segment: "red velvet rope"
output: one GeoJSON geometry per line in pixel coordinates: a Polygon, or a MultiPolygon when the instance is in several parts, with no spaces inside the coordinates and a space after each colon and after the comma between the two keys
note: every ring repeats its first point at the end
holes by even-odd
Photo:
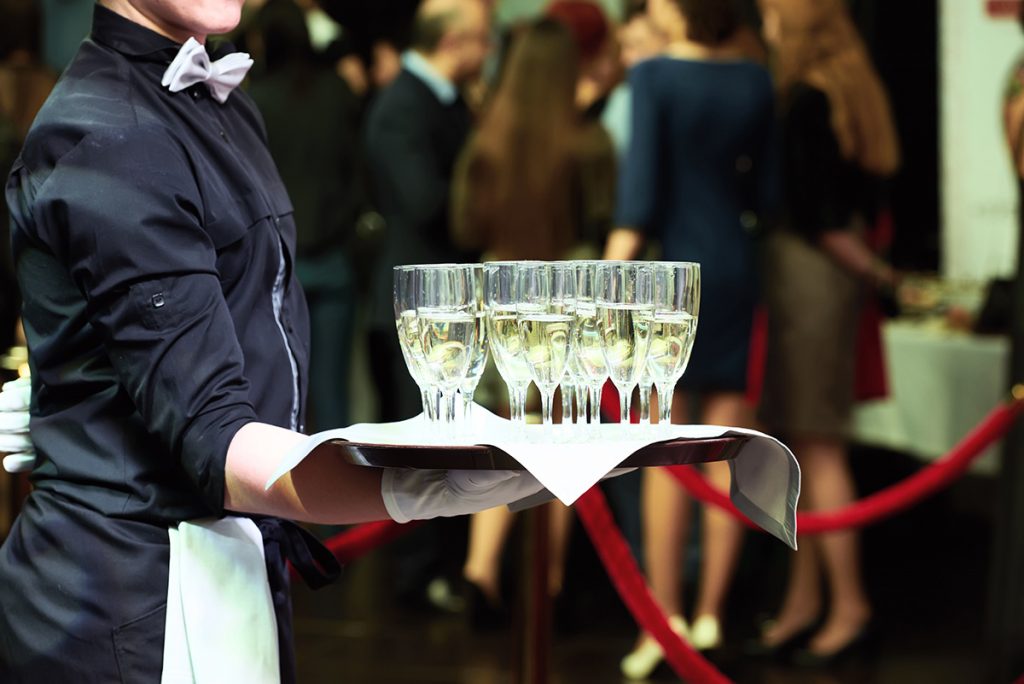
{"type": "MultiPolygon", "coordinates": [[[[672,630],[664,614],[652,596],[626,542],[614,522],[606,501],[599,488],[593,487],[575,503],[575,509],[618,593],[642,629],[655,638],[663,649],[666,661],[679,676],[692,684],[729,684],[729,680],[672,630]]],[[[949,484],[963,474],[972,462],[991,444],[1003,436],[1024,409],[1024,401],[1015,401],[996,408],[947,455],[907,479],[838,510],[818,513],[802,513],[798,515],[798,531],[804,535],[866,525],[905,509],[949,484]]],[[[325,544],[342,563],[349,562],[412,529],[417,523],[401,525],[389,520],[365,524],[351,528],[327,540],[325,544]]],[[[726,494],[717,490],[692,468],[679,466],[667,469],[696,499],[720,508],[753,526],[735,507],[726,494]]],[[[1024,684],[1023,676],[1013,684],[1024,684]]]]}
{"type": "Polygon", "coordinates": [[[664,651],[666,660],[678,676],[690,684],[729,684],[729,680],[672,630],[663,612],[652,596],[626,542],[614,521],[604,496],[598,487],[593,487],[575,503],[574,507],[618,593],[639,625],[656,639],[664,651]]]}
{"type": "Polygon", "coordinates": [[[418,526],[421,521],[414,521],[404,524],[400,524],[392,520],[385,520],[356,526],[346,530],[326,540],[324,544],[342,564],[350,562],[376,548],[387,543],[418,526]]]}
{"type": "MultiPolygon", "coordinates": [[[[990,445],[1004,436],[1024,409],[1024,401],[1013,401],[996,407],[946,455],[904,480],[839,509],[821,512],[802,512],[797,515],[797,534],[812,534],[865,526],[904,510],[949,485],[964,474],[969,466],[990,445]]],[[[727,494],[715,488],[693,469],[685,466],[672,466],[667,469],[696,499],[726,511],[747,524],[753,526],[733,505],[727,494]]]]}

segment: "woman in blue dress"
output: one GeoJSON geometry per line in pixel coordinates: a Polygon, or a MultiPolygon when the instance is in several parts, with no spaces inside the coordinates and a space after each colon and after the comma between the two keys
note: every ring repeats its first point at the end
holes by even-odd
{"type": "MultiPolygon", "coordinates": [[[[619,181],[617,229],[609,236],[606,258],[635,259],[648,239],[659,242],[664,260],[700,262],[702,274],[702,298],[698,331],[688,369],[678,389],[701,399],[701,422],[740,426],[753,424],[752,411],[745,398],[747,362],[752,319],[758,290],[753,234],[773,192],[771,153],[774,110],[773,86],[768,72],[740,49],[742,25],[731,4],[717,0],[653,0],[648,6],[653,21],[672,38],[665,55],[637,64],[628,75],[633,98],[630,148],[619,181]]],[[[719,512],[706,511],[700,588],[692,627],[684,621],[681,597],[682,552],[689,519],[689,500],[672,478],[653,469],[644,475],[645,564],[654,594],[677,631],[703,650],[721,645],[720,622],[726,594],[741,542],[741,527],[719,512]]],[[[661,650],[651,638],[642,636],[636,649],[622,661],[624,675],[644,678],[661,660],[661,650]]],[[[728,465],[710,465],[707,475],[720,487],[729,486],[728,465]]],[[[675,403],[674,421],[686,420],[684,399],[675,403]]]]}

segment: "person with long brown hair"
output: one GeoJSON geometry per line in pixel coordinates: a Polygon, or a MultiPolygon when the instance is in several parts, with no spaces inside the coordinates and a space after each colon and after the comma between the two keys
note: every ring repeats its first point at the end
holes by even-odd
{"type": "Polygon", "coordinates": [[[543,19],[527,26],[512,44],[498,84],[457,167],[453,187],[452,219],[455,242],[465,249],[482,249],[488,259],[563,259],[580,238],[605,232],[611,216],[599,209],[613,192],[613,161],[610,141],[604,136],[606,156],[584,153],[593,146],[594,132],[603,135],[599,127],[584,126],[575,101],[579,58],[570,31],[555,19],[543,19]],[[594,170],[580,162],[585,158],[608,168],[594,170]],[[606,188],[593,188],[593,178],[607,178],[606,188]]]}
{"type": "MultiPolygon", "coordinates": [[[[465,249],[480,249],[487,260],[562,259],[571,257],[582,241],[597,242],[611,223],[610,198],[614,191],[614,154],[611,142],[599,124],[582,119],[577,100],[579,49],[572,32],[560,20],[545,18],[526,25],[514,36],[494,92],[485,109],[478,128],[458,164],[453,182],[452,225],[455,242],[465,249]]],[[[472,624],[481,628],[500,627],[507,621],[500,590],[501,555],[514,515],[500,508],[473,516],[464,574],[472,624]]],[[[560,504],[553,504],[549,572],[549,594],[555,598],[561,591],[565,553],[571,519],[570,510],[560,504]]]]}
{"type": "MultiPolygon", "coordinates": [[[[858,313],[865,285],[892,292],[898,286],[898,274],[867,247],[861,234],[878,206],[883,179],[895,174],[901,160],[897,136],[885,90],[841,0],[763,0],[764,35],[774,52],[782,112],[784,215],[781,227],[770,236],[766,250],[766,284],[769,321],[767,357],[761,415],[767,429],[785,436],[801,464],[803,479],[802,505],[811,510],[842,507],[856,498],[846,447],[853,403],[858,313]]],[[[851,652],[863,643],[872,611],[861,576],[858,534],[853,531],[840,531],[802,540],[790,569],[788,586],[777,618],[765,624],[754,651],[789,656],[804,664],[825,664],[851,652]],[[824,609],[822,573],[828,582],[828,608],[824,609]]]]}

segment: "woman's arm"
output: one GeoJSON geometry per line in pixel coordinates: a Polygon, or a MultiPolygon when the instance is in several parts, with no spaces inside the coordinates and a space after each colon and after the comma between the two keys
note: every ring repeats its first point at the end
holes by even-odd
{"type": "Polygon", "coordinates": [[[632,260],[638,257],[644,245],[644,236],[642,232],[630,227],[619,227],[612,230],[608,237],[603,258],[607,260],[632,260]]]}
{"type": "Polygon", "coordinates": [[[895,269],[875,254],[853,231],[836,229],[823,231],[819,238],[819,244],[825,253],[838,263],[841,267],[877,289],[895,291],[899,283],[899,275],[895,269]]]}

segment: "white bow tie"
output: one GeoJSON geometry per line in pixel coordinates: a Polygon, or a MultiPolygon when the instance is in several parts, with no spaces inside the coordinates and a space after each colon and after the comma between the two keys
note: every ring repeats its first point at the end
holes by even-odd
{"type": "Polygon", "coordinates": [[[254,62],[247,53],[232,53],[215,61],[211,62],[204,46],[194,39],[190,37],[182,46],[175,58],[164,73],[161,84],[173,92],[178,92],[200,82],[205,82],[213,97],[220,103],[224,103],[234,88],[239,85],[254,62]]]}

